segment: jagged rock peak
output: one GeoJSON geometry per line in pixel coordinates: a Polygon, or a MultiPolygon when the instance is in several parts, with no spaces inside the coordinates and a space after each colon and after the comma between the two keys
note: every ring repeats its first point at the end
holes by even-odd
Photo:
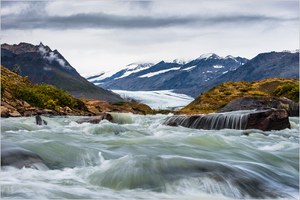
{"type": "Polygon", "coordinates": [[[200,57],[198,57],[198,61],[199,60],[206,59],[204,60],[211,59],[223,59],[223,58],[214,53],[208,53],[200,55],[200,57]]]}
{"type": "Polygon", "coordinates": [[[41,41],[39,45],[34,45],[29,43],[23,42],[18,43],[20,44],[15,44],[11,45],[6,43],[2,44],[1,43],[1,48],[8,50],[14,53],[15,54],[19,54],[33,52],[40,52],[41,47],[42,48],[48,50],[46,51],[51,51],[51,49],[47,46],[45,46],[41,41]]]}
{"type": "Polygon", "coordinates": [[[171,62],[176,63],[182,65],[186,64],[186,63],[190,62],[190,60],[186,61],[188,60],[179,59],[175,59],[171,62]]]}

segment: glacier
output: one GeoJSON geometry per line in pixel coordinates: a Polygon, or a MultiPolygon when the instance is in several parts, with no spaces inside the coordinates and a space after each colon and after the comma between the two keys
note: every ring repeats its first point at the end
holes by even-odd
{"type": "Polygon", "coordinates": [[[194,98],[190,96],[173,92],[173,90],[167,90],[145,91],[138,91],[116,90],[112,90],[113,92],[118,94],[123,98],[129,100],[134,100],[138,102],[144,103],[151,107],[153,109],[164,109],[177,110],[185,106],[194,100],[194,98]]]}

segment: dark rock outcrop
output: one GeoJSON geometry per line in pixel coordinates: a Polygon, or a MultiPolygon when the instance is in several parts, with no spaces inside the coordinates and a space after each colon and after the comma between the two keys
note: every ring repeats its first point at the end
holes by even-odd
{"type": "Polygon", "coordinates": [[[284,109],[288,111],[289,116],[299,116],[299,104],[294,102],[293,101],[286,98],[268,97],[243,97],[245,98],[240,98],[232,101],[226,105],[226,106],[216,112],[219,113],[228,112],[242,110],[264,110],[272,108],[280,109],[284,109]]]}
{"type": "Polygon", "coordinates": [[[271,110],[264,111],[260,111],[249,114],[247,121],[247,124],[245,129],[259,129],[264,131],[277,130],[281,130],[286,128],[290,128],[290,125],[287,111],[283,109],[269,109],[271,110]]]}
{"type": "Polygon", "coordinates": [[[36,124],[39,125],[44,125],[42,124],[47,125],[47,123],[44,119],[43,121],[40,115],[41,114],[39,114],[37,115],[36,115],[35,119],[36,117],[36,124]]]}
{"type": "Polygon", "coordinates": [[[239,112],[217,113],[202,115],[180,116],[173,116],[168,118],[163,124],[171,126],[182,126],[190,128],[211,130],[228,129],[242,129],[240,130],[249,129],[258,129],[263,131],[278,130],[290,128],[290,125],[288,117],[288,112],[283,109],[270,109],[268,110],[264,110],[252,112],[239,112]]]}
{"type": "Polygon", "coordinates": [[[97,124],[101,121],[105,119],[109,121],[112,121],[113,118],[112,117],[109,113],[101,113],[100,115],[93,117],[80,119],[76,121],[76,122],[80,124],[85,123],[97,124]]]}

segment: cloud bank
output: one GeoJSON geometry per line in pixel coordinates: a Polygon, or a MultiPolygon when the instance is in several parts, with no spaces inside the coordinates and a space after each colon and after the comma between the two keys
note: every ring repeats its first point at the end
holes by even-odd
{"type": "Polygon", "coordinates": [[[100,13],[94,13],[90,14],[79,14],[67,16],[50,16],[44,15],[24,14],[13,16],[2,16],[2,29],[20,29],[18,30],[26,29],[79,29],[89,28],[127,29],[139,29],[164,28],[180,26],[194,26],[198,27],[205,26],[214,26],[230,24],[241,26],[257,23],[274,22],[280,22],[297,21],[299,18],[285,18],[260,15],[230,15],[208,16],[166,16],[162,17],[142,16],[125,16],[100,13]]]}

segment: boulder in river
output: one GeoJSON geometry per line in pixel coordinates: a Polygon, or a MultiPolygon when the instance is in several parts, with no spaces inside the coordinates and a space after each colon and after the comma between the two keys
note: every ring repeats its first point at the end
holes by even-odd
{"type": "Polygon", "coordinates": [[[82,123],[86,123],[97,124],[101,121],[105,119],[109,121],[112,121],[113,117],[108,113],[101,113],[100,115],[93,117],[80,119],[76,121],[76,122],[80,124],[82,123]]]}
{"type": "Polygon", "coordinates": [[[39,114],[37,115],[36,115],[35,119],[36,117],[36,124],[39,125],[44,125],[42,124],[47,125],[47,123],[44,119],[43,121],[40,115],[41,114],[39,114]]]}
{"type": "Polygon", "coordinates": [[[286,128],[290,128],[290,125],[288,117],[288,112],[283,109],[268,109],[270,110],[252,111],[241,111],[222,113],[216,113],[204,115],[182,115],[169,117],[164,123],[165,125],[174,126],[182,126],[190,128],[211,130],[228,129],[242,129],[240,130],[249,129],[258,129],[264,131],[277,130],[281,130],[286,128]]]}
{"type": "Polygon", "coordinates": [[[259,111],[249,114],[247,121],[247,124],[245,129],[259,129],[264,131],[277,130],[281,130],[286,128],[290,128],[290,125],[288,117],[289,116],[287,111],[283,109],[269,109],[271,110],[263,111],[259,111]]]}

